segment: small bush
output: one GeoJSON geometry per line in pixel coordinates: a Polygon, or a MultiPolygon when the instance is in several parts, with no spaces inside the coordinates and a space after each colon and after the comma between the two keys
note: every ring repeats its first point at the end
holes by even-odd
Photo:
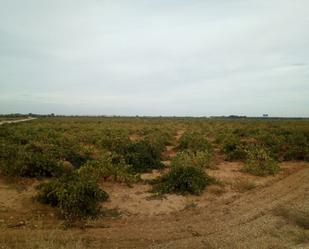
{"type": "Polygon", "coordinates": [[[286,151],[286,144],[284,136],[268,132],[260,132],[259,136],[257,136],[257,141],[265,148],[267,148],[267,150],[272,158],[273,158],[279,161],[283,161],[285,156],[286,151]]]}
{"type": "Polygon", "coordinates": [[[161,151],[155,146],[144,140],[140,140],[140,141],[130,143],[127,147],[124,154],[123,155],[126,163],[133,166],[132,167],[132,168],[134,172],[146,172],[150,170],[155,169],[161,168],[164,166],[161,162],[161,151]]]}
{"type": "Polygon", "coordinates": [[[130,183],[137,181],[138,179],[136,175],[132,173],[132,169],[131,165],[127,165],[123,159],[115,154],[106,154],[102,154],[97,160],[89,161],[78,169],[78,173],[81,177],[94,179],[92,180],[96,181],[101,178],[106,179],[111,178],[116,181],[130,183]]]}
{"type": "Polygon", "coordinates": [[[274,131],[260,131],[257,137],[257,139],[261,145],[267,149],[272,157],[280,161],[298,160],[302,160],[309,161],[309,134],[307,131],[297,130],[290,130],[288,131],[277,129],[274,131]]]}
{"type": "Polygon", "coordinates": [[[212,150],[212,146],[202,133],[196,132],[185,132],[180,139],[178,148],[181,150],[189,150],[194,152],[201,151],[207,151],[211,152],[212,150]]]}
{"type": "Polygon", "coordinates": [[[200,195],[206,186],[215,182],[214,179],[207,175],[201,168],[189,166],[188,167],[182,166],[172,168],[170,172],[164,175],[153,181],[154,187],[153,185],[153,192],[161,194],[169,193],[188,194],[200,195]]]}
{"type": "Polygon", "coordinates": [[[49,204],[55,207],[59,207],[60,209],[67,219],[95,217],[99,214],[100,210],[100,202],[107,200],[108,194],[104,191],[99,188],[96,182],[82,178],[76,174],[72,174],[68,175],[64,175],[61,177],[56,179],[52,179],[49,183],[43,183],[38,186],[39,192],[37,196],[38,201],[42,203],[49,204]]]}
{"type": "Polygon", "coordinates": [[[116,129],[117,130],[110,129],[106,129],[103,134],[100,134],[100,136],[97,142],[97,143],[100,147],[109,151],[115,151],[119,153],[123,153],[128,143],[130,143],[130,140],[128,136],[124,131],[116,129]]]}
{"type": "Polygon", "coordinates": [[[181,166],[192,166],[204,168],[215,168],[213,159],[213,155],[208,151],[197,151],[196,153],[188,151],[183,151],[185,152],[178,152],[175,157],[172,158],[172,166],[176,167],[181,166]]]}
{"type": "Polygon", "coordinates": [[[24,166],[21,169],[20,174],[21,176],[32,177],[48,177],[55,176],[61,174],[63,170],[62,169],[60,165],[52,158],[48,155],[41,153],[26,153],[25,157],[22,158],[24,166]]]}
{"type": "Polygon", "coordinates": [[[63,169],[59,163],[53,158],[49,155],[41,152],[34,152],[30,151],[23,146],[12,145],[8,145],[5,149],[5,155],[4,153],[0,156],[2,172],[6,175],[11,176],[34,177],[49,177],[59,175],[63,173],[63,169]]]}
{"type": "Polygon", "coordinates": [[[309,161],[309,133],[294,132],[294,133],[288,136],[287,135],[286,147],[286,151],[284,156],[284,160],[302,160],[309,161]]]}
{"type": "Polygon", "coordinates": [[[273,174],[277,173],[280,169],[276,162],[270,157],[266,150],[260,147],[255,147],[253,148],[247,152],[247,158],[245,166],[242,169],[242,171],[250,173],[254,175],[261,176],[273,175],[273,174]]]}
{"type": "Polygon", "coordinates": [[[246,157],[246,150],[247,144],[244,142],[240,140],[240,138],[233,136],[227,136],[222,142],[222,150],[225,155],[227,160],[231,161],[236,160],[244,160],[246,157]]]}
{"type": "Polygon", "coordinates": [[[165,146],[169,143],[164,139],[166,138],[160,135],[162,134],[156,133],[154,134],[150,134],[144,137],[144,141],[146,141],[148,143],[159,152],[161,153],[165,150],[165,146]]]}
{"type": "Polygon", "coordinates": [[[73,141],[66,141],[60,140],[58,145],[53,145],[51,149],[48,153],[54,157],[55,158],[62,160],[68,161],[76,168],[80,167],[82,165],[87,162],[87,161],[92,159],[89,154],[84,152],[82,147],[80,145],[76,144],[75,145],[73,141]]]}

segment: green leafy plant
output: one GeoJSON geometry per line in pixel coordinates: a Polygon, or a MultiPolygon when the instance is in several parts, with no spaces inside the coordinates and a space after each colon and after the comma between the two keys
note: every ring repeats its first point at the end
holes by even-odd
{"type": "Polygon", "coordinates": [[[181,137],[179,141],[178,149],[183,150],[189,150],[194,152],[201,151],[207,151],[212,152],[212,147],[208,140],[207,139],[202,133],[196,132],[185,132],[181,137]]]}
{"type": "Polygon", "coordinates": [[[261,176],[273,175],[273,174],[277,173],[280,169],[276,162],[272,159],[264,148],[260,147],[255,147],[247,151],[247,159],[245,165],[242,169],[242,171],[250,173],[254,175],[261,176]]]}
{"type": "Polygon", "coordinates": [[[132,166],[132,170],[135,172],[146,172],[150,170],[155,169],[161,168],[164,166],[161,162],[161,150],[159,149],[155,146],[144,140],[140,140],[140,141],[130,143],[126,148],[125,152],[123,155],[126,163],[132,166]]]}
{"type": "Polygon", "coordinates": [[[174,167],[183,166],[192,166],[204,168],[210,168],[214,169],[215,167],[213,159],[213,154],[208,151],[199,151],[195,152],[187,151],[182,151],[177,153],[175,157],[172,158],[172,163],[170,164],[174,167]]]}
{"type": "Polygon", "coordinates": [[[284,157],[285,160],[302,160],[309,161],[309,132],[302,132],[298,131],[291,134],[286,137],[286,151],[284,157]]]}
{"type": "Polygon", "coordinates": [[[231,161],[236,160],[245,160],[246,156],[246,152],[247,146],[248,146],[246,142],[239,140],[241,139],[237,137],[232,135],[228,135],[223,139],[222,144],[222,150],[225,155],[227,160],[231,161]]]}
{"type": "Polygon", "coordinates": [[[1,165],[2,172],[6,175],[11,176],[34,177],[49,177],[59,175],[64,171],[60,164],[54,158],[48,154],[40,152],[36,152],[30,151],[23,146],[18,146],[10,144],[12,145],[7,145],[0,155],[1,165]]]}
{"type": "Polygon", "coordinates": [[[68,161],[76,168],[80,167],[82,165],[87,162],[87,161],[92,159],[90,155],[83,150],[83,149],[76,141],[72,140],[65,140],[65,138],[62,138],[58,140],[51,146],[50,152],[46,152],[50,154],[55,158],[68,161]]]}
{"type": "Polygon", "coordinates": [[[97,216],[100,212],[100,202],[104,201],[108,199],[108,194],[104,191],[99,188],[96,182],[91,179],[89,180],[83,178],[76,174],[73,173],[69,175],[64,175],[59,178],[52,179],[50,182],[40,184],[38,187],[39,192],[37,196],[37,200],[42,203],[46,204],[50,204],[51,206],[58,207],[67,219],[73,219],[77,218],[80,219],[92,217],[93,218],[97,216]]]}
{"type": "Polygon", "coordinates": [[[128,143],[130,143],[129,134],[130,133],[123,130],[124,129],[106,127],[106,128],[97,134],[96,133],[95,143],[101,148],[105,150],[107,150],[111,152],[123,153],[128,143]]]}
{"type": "Polygon", "coordinates": [[[124,159],[122,157],[118,157],[117,154],[103,153],[99,158],[95,160],[89,161],[82,166],[77,171],[80,176],[84,178],[90,178],[96,181],[101,178],[105,179],[111,178],[115,181],[130,183],[135,182],[139,179],[132,171],[132,166],[125,163],[124,159]]]}
{"type": "Polygon", "coordinates": [[[215,182],[214,178],[207,175],[202,169],[198,167],[188,166],[189,167],[183,166],[178,166],[180,167],[175,167],[171,169],[171,171],[160,177],[152,182],[154,185],[152,191],[161,194],[171,193],[184,194],[191,194],[198,195],[202,193],[206,186],[215,182]]]}

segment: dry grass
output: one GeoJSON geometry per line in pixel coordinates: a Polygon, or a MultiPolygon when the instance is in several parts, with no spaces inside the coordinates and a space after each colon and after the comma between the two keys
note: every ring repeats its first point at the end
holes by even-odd
{"type": "Polygon", "coordinates": [[[295,243],[296,242],[298,244],[302,244],[309,243],[309,232],[308,230],[304,230],[300,232],[296,235],[295,243]]]}
{"type": "Polygon", "coordinates": [[[254,181],[246,179],[238,178],[239,179],[235,179],[235,181],[232,186],[237,192],[241,192],[242,193],[253,189],[257,187],[256,183],[254,181]]]}
{"type": "Polygon", "coordinates": [[[8,233],[0,237],[0,249],[84,249],[88,248],[86,241],[81,241],[83,240],[78,239],[71,234],[65,233],[65,236],[58,233],[51,233],[47,235],[43,235],[29,234],[23,233],[23,231],[18,232],[18,236],[8,233]]]}
{"type": "Polygon", "coordinates": [[[214,186],[209,186],[208,188],[208,192],[209,192],[218,196],[222,195],[222,194],[226,193],[226,188],[225,190],[224,186],[212,185],[214,186]]]}
{"type": "Polygon", "coordinates": [[[309,229],[309,211],[307,210],[304,211],[286,207],[280,206],[279,206],[273,210],[275,215],[280,216],[287,220],[290,223],[296,224],[298,226],[304,229],[309,229]]]}

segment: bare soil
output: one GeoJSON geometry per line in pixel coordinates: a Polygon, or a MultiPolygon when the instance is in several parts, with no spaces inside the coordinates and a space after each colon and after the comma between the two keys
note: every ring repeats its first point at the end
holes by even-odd
{"type": "MultiPolygon", "coordinates": [[[[291,162],[281,164],[282,171],[277,176],[257,177],[240,172],[241,163],[220,163],[217,170],[206,170],[209,174],[217,177],[223,184],[208,187],[201,196],[191,196],[167,195],[161,199],[152,198],[152,194],[148,192],[150,185],[139,183],[130,187],[123,184],[105,182],[102,186],[110,195],[110,201],[103,204],[104,208],[117,209],[116,213],[106,211],[108,216],[89,222],[89,228],[84,229],[74,228],[63,230],[63,222],[58,212],[54,209],[38,203],[33,200],[36,192],[35,187],[38,181],[15,181],[11,183],[2,177],[0,181],[0,244],[4,248],[11,243],[17,243],[15,238],[44,237],[52,233],[56,239],[61,235],[67,234],[68,238],[79,239],[93,248],[236,248],[309,248],[308,241],[300,244],[296,237],[303,232],[301,228],[287,222],[281,217],[277,216],[274,212],[279,205],[309,211],[309,163],[291,162]],[[255,182],[252,189],[237,182],[255,182]]],[[[151,174],[141,176],[148,179],[159,175],[160,171],[155,171],[151,174]]]]}

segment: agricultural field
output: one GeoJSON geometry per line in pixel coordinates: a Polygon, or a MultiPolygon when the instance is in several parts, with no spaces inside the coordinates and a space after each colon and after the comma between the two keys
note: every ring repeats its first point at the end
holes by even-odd
{"type": "Polygon", "coordinates": [[[47,249],[121,248],[171,249],[176,248],[257,248],[261,249],[298,248],[309,248],[309,120],[275,119],[218,119],[196,118],[143,118],[42,117],[26,122],[1,124],[0,129],[0,249],[39,248],[47,249]]]}

